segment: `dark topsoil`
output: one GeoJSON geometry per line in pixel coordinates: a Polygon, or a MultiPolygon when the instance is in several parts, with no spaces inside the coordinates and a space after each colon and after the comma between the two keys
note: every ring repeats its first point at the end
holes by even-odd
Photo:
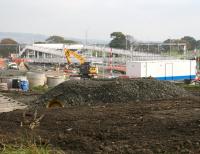
{"type": "Polygon", "coordinates": [[[32,110],[25,111],[19,110],[13,112],[0,114],[0,138],[2,143],[19,144],[25,139],[31,140],[34,137],[39,144],[50,144],[55,147],[62,149],[67,153],[83,153],[87,154],[92,153],[111,153],[115,154],[120,153],[139,153],[143,154],[162,153],[200,153],[200,101],[198,96],[194,97],[175,98],[175,96],[181,96],[176,94],[173,98],[162,100],[151,100],[131,101],[124,103],[102,103],[94,104],[90,106],[86,105],[76,106],[68,106],[67,108],[41,109],[36,112],[32,110]],[[29,128],[33,125],[32,129],[29,128]],[[37,125],[37,119],[39,122],[37,125]]]}

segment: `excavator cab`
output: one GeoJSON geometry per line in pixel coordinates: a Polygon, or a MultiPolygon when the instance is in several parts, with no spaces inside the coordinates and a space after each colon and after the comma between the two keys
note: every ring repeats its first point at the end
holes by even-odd
{"type": "Polygon", "coordinates": [[[80,64],[79,69],[79,73],[81,78],[91,78],[96,77],[98,72],[98,68],[94,66],[92,66],[90,62],[86,62],[84,57],[83,57],[74,51],[66,49],[65,50],[65,55],[69,66],[71,66],[72,62],[70,58],[71,54],[72,55],[77,59],[79,60],[80,64]]]}
{"type": "Polygon", "coordinates": [[[98,72],[98,71],[97,67],[93,66],[92,67],[90,62],[86,62],[82,64],[81,64],[79,69],[81,77],[84,78],[92,78],[96,76],[98,72]]]}
{"type": "Polygon", "coordinates": [[[94,66],[91,66],[90,69],[90,74],[97,74],[98,72],[98,68],[94,66]]]}

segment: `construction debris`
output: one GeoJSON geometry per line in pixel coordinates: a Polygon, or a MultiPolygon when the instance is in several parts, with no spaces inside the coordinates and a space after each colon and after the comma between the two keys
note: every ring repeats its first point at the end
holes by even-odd
{"type": "Polygon", "coordinates": [[[153,79],[105,79],[95,79],[93,80],[67,81],[59,85],[46,93],[33,103],[37,106],[41,107],[45,107],[48,103],[53,101],[58,102],[63,104],[60,106],[86,105],[84,104],[89,105],[101,103],[120,103],[135,102],[155,100],[165,100],[184,97],[184,96],[188,95],[185,90],[168,81],[160,81],[153,79]]]}

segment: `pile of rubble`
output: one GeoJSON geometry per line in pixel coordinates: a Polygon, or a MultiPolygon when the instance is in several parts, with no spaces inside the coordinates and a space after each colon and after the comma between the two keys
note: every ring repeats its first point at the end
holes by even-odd
{"type": "Polygon", "coordinates": [[[63,83],[52,89],[38,99],[33,103],[37,106],[46,106],[49,101],[56,100],[63,103],[64,106],[79,105],[87,104],[106,103],[120,103],[135,102],[155,100],[165,100],[179,98],[187,96],[187,92],[183,89],[170,82],[166,81],[160,81],[153,79],[119,79],[105,80],[98,79],[94,80],[73,80],[67,81],[63,83]]]}

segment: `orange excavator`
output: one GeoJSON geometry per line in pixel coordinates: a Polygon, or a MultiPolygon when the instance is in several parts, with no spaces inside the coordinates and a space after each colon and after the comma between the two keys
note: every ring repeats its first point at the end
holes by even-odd
{"type": "Polygon", "coordinates": [[[68,49],[64,49],[64,51],[69,67],[72,66],[71,55],[77,59],[78,60],[79,60],[80,65],[78,66],[79,68],[79,74],[81,78],[93,78],[97,77],[98,72],[98,68],[94,66],[93,65],[92,67],[90,62],[86,62],[85,58],[81,56],[81,55],[74,51],[68,49]]]}

